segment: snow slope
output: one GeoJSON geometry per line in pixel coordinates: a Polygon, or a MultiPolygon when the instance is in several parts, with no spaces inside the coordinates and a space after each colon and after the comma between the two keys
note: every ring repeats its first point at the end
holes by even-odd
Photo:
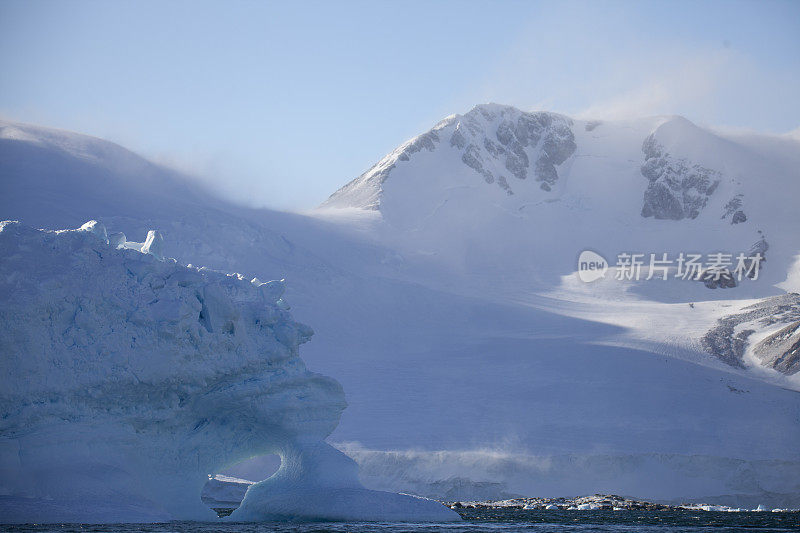
{"type": "MultiPolygon", "coordinates": [[[[123,192],[106,196],[106,204],[82,201],[82,194],[103,194],[83,187],[83,176],[100,175],[123,191],[137,177],[37,142],[37,130],[13,124],[34,139],[0,141],[0,215],[35,225],[58,227],[93,218],[137,236],[153,226],[165,234],[165,253],[183,262],[287,280],[296,318],[314,325],[316,339],[303,348],[309,367],[337,378],[345,389],[349,406],[330,439],[362,465],[362,481],[371,488],[442,497],[449,493],[485,499],[508,494],[574,495],[601,491],[662,499],[711,500],[753,506],[775,500],[776,506],[798,507],[800,495],[800,397],[797,379],[748,359],[740,368],[704,351],[701,340],[722,316],[784,291],[772,285],[785,281],[800,249],[795,204],[799,150],[795,140],[762,136],[727,136],[672,116],[599,124],[551,114],[526,114],[505,106],[489,105],[447,119],[423,136],[403,145],[313,213],[303,216],[227,205],[196,190],[179,196],[168,193],[182,177],[158,168],[164,187],[150,189],[134,211],[123,192]],[[724,290],[680,280],[582,284],[574,275],[579,251],[593,249],[612,261],[618,252],[746,251],[763,237],[770,243],[761,278],[724,290]],[[666,199],[644,216],[648,188],[664,185],[678,204],[666,199]],[[741,206],[726,216],[727,205],[741,194],[741,206]],[[683,218],[658,217],[671,212],[679,204],[683,218]],[[657,141],[660,152],[645,149],[649,137],[657,141]],[[748,220],[732,223],[736,210],[742,210],[748,220]],[[26,179],[41,184],[35,193],[24,185],[26,179]]],[[[244,463],[236,471],[248,480],[244,463]]]]}
{"type": "MultiPolygon", "coordinates": [[[[336,519],[449,520],[458,516],[436,502],[364,489],[357,480],[357,464],[322,441],[335,427],[346,402],[338,382],[307,370],[297,351],[311,336],[311,329],[293,321],[282,298],[283,282],[248,281],[240,276],[183,266],[162,257],[160,234],[151,231],[144,244],[127,243],[123,235],[108,235],[104,226],[92,221],[78,230],[47,232],[7,221],[0,224],[0,327],[1,377],[0,456],[2,492],[0,515],[4,522],[131,522],[180,519],[208,520],[214,516],[199,498],[208,473],[256,455],[278,453],[284,461],[280,472],[269,481],[297,506],[284,518],[329,519],[331,500],[338,503],[336,519]],[[365,497],[385,503],[379,509],[361,504],[365,497]]],[[[268,499],[262,483],[254,485],[236,515],[239,521],[260,520],[286,510],[268,499]]]]}

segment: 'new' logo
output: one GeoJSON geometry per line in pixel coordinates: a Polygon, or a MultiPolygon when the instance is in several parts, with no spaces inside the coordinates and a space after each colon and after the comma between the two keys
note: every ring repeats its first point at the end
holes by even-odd
{"type": "Polygon", "coordinates": [[[580,255],[578,259],[578,268],[577,272],[580,280],[588,283],[603,278],[608,269],[608,263],[601,255],[589,250],[584,250],[580,255]]]}

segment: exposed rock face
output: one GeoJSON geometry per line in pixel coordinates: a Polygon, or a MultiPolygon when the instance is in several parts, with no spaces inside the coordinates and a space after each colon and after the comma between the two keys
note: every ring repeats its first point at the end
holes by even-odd
{"type": "Polygon", "coordinates": [[[720,288],[732,288],[738,285],[736,278],[729,270],[726,269],[720,272],[705,271],[700,276],[700,281],[702,281],[706,287],[713,289],[720,288]]]}
{"type": "Polygon", "coordinates": [[[790,375],[800,371],[800,294],[791,293],[785,295],[767,298],[756,304],[746,307],[742,313],[733,314],[720,319],[715,327],[708,331],[701,341],[705,350],[716,356],[729,365],[744,368],[744,356],[750,343],[750,337],[759,331],[773,328],[782,324],[788,324],[783,328],[768,336],[753,347],[753,352],[763,365],[774,369],[785,374],[790,375]]]}
{"type": "Polygon", "coordinates": [[[755,345],[754,352],[762,361],[762,363],[788,375],[794,374],[800,371],[800,319],[790,324],[776,333],[774,333],[755,345]]]}
{"type": "MultiPolygon", "coordinates": [[[[763,262],[766,262],[766,253],[769,248],[769,244],[763,236],[752,245],[741,266],[743,270],[740,272],[726,268],[718,269],[709,269],[705,270],[698,275],[697,280],[703,282],[705,286],[711,289],[722,288],[733,288],[738,286],[738,281],[744,276],[753,279],[757,277],[763,262]],[[756,255],[760,256],[760,260],[754,259],[756,255]]],[[[739,268],[738,261],[736,267],[739,268]]]]}
{"type": "Polygon", "coordinates": [[[738,224],[746,221],[747,217],[742,209],[743,201],[743,194],[736,194],[725,206],[725,211],[722,217],[724,219],[730,218],[731,224],[738,224]]]}
{"type": "Polygon", "coordinates": [[[559,178],[556,167],[566,161],[576,150],[575,138],[571,129],[573,122],[568,118],[557,114],[543,112],[527,113],[509,106],[488,104],[477,106],[464,115],[454,115],[445,119],[429,131],[403,144],[363,174],[334,193],[323,205],[329,207],[354,207],[362,209],[379,209],[383,192],[383,185],[398,164],[411,162],[414,155],[422,151],[432,152],[448,148],[459,151],[462,163],[476,172],[489,184],[496,184],[510,195],[514,194],[514,180],[534,179],[543,191],[550,191],[559,178]]]}
{"type": "Polygon", "coordinates": [[[646,160],[641,168],[641,174],[649,180],[649,184],[644,194],[644,204],[641,213],[643,217],[654,217],[658,219],[680,220],[687,218],[693,219],[697,217],[719,184],[722,175],[718,172],[692,163],[684,159],[675,158],[665,151],[653,134],[645,139],[642,148],[646,160]]]}
{"type": "Polygon", "coordinates": [[[462,162],[483,176],[487,183],[495,182],[510,194],[514,192],[507,182],[506,173],[520,180],[527,179],[530,171],[543,190],[549,191],[559,178],[556,168],[574,153],[576,146],[571,127],[573,122],[565,117],[550,113],[525,113],[511,107],[499,106],[478,106],[458,120],[450,139],[450,145],[463,151],[462,162]]]}

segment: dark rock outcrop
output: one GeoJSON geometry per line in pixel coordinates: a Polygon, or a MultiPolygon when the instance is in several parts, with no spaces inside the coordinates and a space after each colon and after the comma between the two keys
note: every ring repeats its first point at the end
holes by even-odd
{"type": "Polygon", "coordinates": [[[709,197],[713,194],[721,180],[721,173],[670,155],[656,139],[653,134],[645,139],[642,148],[646,160],[641,168],[642,175],[650,181],[644,195],[644,204],[641,213],[643,217],[652,217],[659,219],[681,220],[686,218],[695,219],[706,205],[709,197]]]}
{"type": "Polygon", "coordinates": [[[761,364],[785,374],[790,375],[800,371],[800,294],[792,293],[784,295],[766,298],[755,304],[744,308],[743,312],[729,315],[718,320],[716,326],[709,330],[700,341],[705,350],[731,366],[744,368],[744,356],[750,341],[750,337],[758,331],[773,328],[777,325],[788,324],[783,328],[768,336],[753,347],[753,354],[760,360],[761,364]]]}

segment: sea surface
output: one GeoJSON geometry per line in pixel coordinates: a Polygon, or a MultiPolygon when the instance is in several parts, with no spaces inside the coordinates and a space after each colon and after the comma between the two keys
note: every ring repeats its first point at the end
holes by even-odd
{"type": "Polygon", "coordinates": [[[800,512],[783,513],[761,512],[655,511],[573,511],[468,509],[459,511],[464,521],[457,523],[430,524],[390,523],[309,523],[305,524],[210,522],[174,522],[154,524],[89,525],[85,524],[28,525],[0,526],[1,531],[25,533],[61,532],[92,533],[96,532],[147,533],[272,533],[415,533],[432,531],[446,533],[511,532],[738,532],[750,531],[773,532],[800,531],[800,512]]]}

